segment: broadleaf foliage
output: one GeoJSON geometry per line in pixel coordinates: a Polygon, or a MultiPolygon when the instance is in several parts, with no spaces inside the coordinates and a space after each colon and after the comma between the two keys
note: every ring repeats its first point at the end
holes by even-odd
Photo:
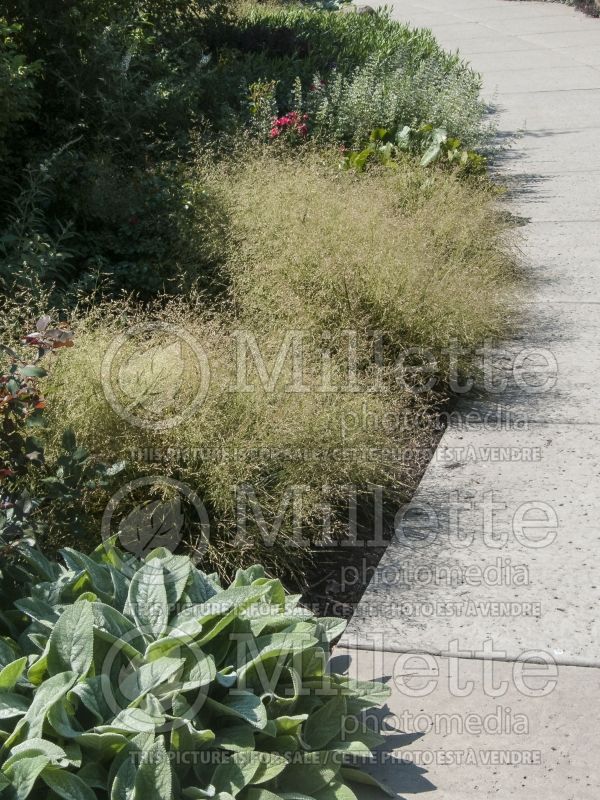
{"type": "MultiPolygon", "coordinates": [[[[0,788],[7,800],[41,800],[51,794],[65,800],[190,800],[215,797],[219,800],[284,800],[290,792],[307,800],[352,800],[354,795],[345,780],[357,780],[359,762],[372,757],[371,748],[384,741],[360,720],[364,709],[383,703],[388,691],[382,684],[356,681],[326,671],[331,639],[342,631],[338,621],[315,618],[258,566],[238,572],[232,585],[225,589],[186,558],[157,547],[141,562],[106,541],[88,557],[68,548],[62,553],[66,567],[45,562],[41,582],[24,584],[10,615],[13,637],[0,637],[0,788]]],[[[23,550],[29,563],[40,561],[23,550]]]]}

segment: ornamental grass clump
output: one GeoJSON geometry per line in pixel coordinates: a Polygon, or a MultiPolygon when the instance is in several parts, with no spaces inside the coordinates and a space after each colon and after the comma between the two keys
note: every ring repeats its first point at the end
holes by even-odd
{"type": "Polygon", "coordinates": [[[108,540],[89,556],[70,549],[63,549],[61,566],[22,544],[19,556],[40,582],[22,586],[11,609],[2,612],[0,647],[0,789],[3,797],[20,800],[57,796],[69,800],[194,800],[204,798],[252,800],[351,799],[355,796],[348,784],[374,781],[356,768],[383,740],[377,731],[365,726],[361,712],[381,704],[389,693],[381,683],[357,681],[325,670],[332,642],[343,632],[344,621],[314,617],[298,604],[298,596],[287,595],[279,581],[268,579],[260,565],[239,571],[231,585],[224,589],[215,577],[199,571],[189,558],[158,548],[141,561],[128,557],[108,540]]]}
{"type": "Polygon", "coordinates": [[[505,335],[511,316],[511,306],[519,281],[518,257],[510,235],[514,227],[496,204],[497,195],[488,182],[465,181],[449,171],[420,167],[408,159],[399,158],[391,168],[368,169],[360,176],[338,169],[339,160],[308,148],[284,157],[266,148],[251,160],[241,158],[205,179],[210,184],[218,174],[219,190],[230,217],[237,244],[224,268],[229,272],[230,292],[245,324],[262,331],[295,328],[338,332],[352,329],[361,343],[372,340],[372,331],[384,331],[392,361],[409,352],[426,352],[436,389],[443,389],[449,366],[448,350],[462,350],[461,365],[472,375],[477,350],[483,341],[505,335]]]}

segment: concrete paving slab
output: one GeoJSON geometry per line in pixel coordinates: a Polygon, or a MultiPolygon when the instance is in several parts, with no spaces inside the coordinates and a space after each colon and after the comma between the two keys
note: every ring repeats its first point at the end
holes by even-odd
{"type": "Polygon", "coordinates": [[[553,17],[568,19],[573,17],[577,12],[565,5],[558,3],[550,5],[540,2],[514,2],[510,3],[502,2],[497,2],[490,5],[486,4],[481,4],[475,7],[471,5],[468,9],[456,8],[462,3],[452,4],[453,13],[457,15],[468,19],[472,16],[475,9],[478,21],[487,24],[495,23],[506,20],[510,21],[518,19],[535,19],[540,20],[540,13],[546,19],[553,17]]]}
{"type": "Polygon", "coordinates": [[[567,172],[553,175],[549,168],[545,173],[522,175],[507,182],[510,190],[506,198],[512,213],[535,222],[548,221],[595,220],[600,224],[600,171],[591,169],[586,172],[567,172]]]}
{"type": "Polygon", "coordinates": [[[547,302],[566,303],[600,303],[600,227],[597,222],[545,222],[528,224],[524,230],[519,245],[535,283],[536,298],[547,302]]]}
{"type": "Polygon", "coordinates": [[[571,51],[564,53],[560,50],[534,49],[522,49],[524,50],[489,53],[491,52],[476,53],[469,56],[469,61],[475,70],[485,72],[486,78],[499,71],[519,69],[523,70],[538,69],[547,69],[559,67],[563,68],[574,67],[581,63],[574,56],[571,51]]]}
{"type": "Polygon", "coordinates": [[[565,90],[513,94],[499,101],[498,114],[498,123],[501,128],[516,131],[522,128],[538,132],[547,130],[566,129],[570,127],[575,130],[600,127],[600,90],[596,89],[578,90],[565,90]]]}
{"type": "Polygon", "coordinates": [[[483,90],[486,95],[497,91],[504,103],[504,95],[524,92],[534,92],[579,89],[600,89],[600,70],[576,64],[569,66],[552,67],[548,64],[544,67],[537,68],[518,66],[519,59],[515,58],[515,66],[507,68],[495,68],[486,70],[483,82],[483,90]]]}
{"type": "Polygon", "coordinates": [[[403,9],[403,21],[415,27],[420,27],[431,28],[437,25],[442,26],[460,24],[460,19],[454,15],[447,13],[436,11],[427,11],[420,8],[403,9]]]}
{"type": "Polygon", "coordinates": [[[592,47],[562,48],[558,50],[554,51],[573,58],[581,63],[593,66],[600,66],[600,48],[593,46],[592,47]]]}
{"type": "MultiPolygon", "coordinates": [[[[449,5],[447,0],[412,0],[417,3],[425,9],[432,10],[446,10],[450,7],[453,13],[457,13],[466,10],[476,10],[474,17],[478,18],[483,9],[490,8],[496,8],[498,5],[498,0],[457,0],[449,5]]],[[[399,14],[402,10],[400,4],[392,2],[391,7],[399,14]]]]}
{"type": "Polygon", "coordinates": [[[569,34],[583,31],[587,34],[590,30],[589,21],[580,14],[570,9],[566,14],[545,15],[540,13],[524,15],[513,12],[513,18],[506,16],[500,20],[492,19],[484,13],[478,14],[478,21],[482,24],[495,28],[504,34],[512,34],[522,37],[532,34],[536,36],[551,33],[569,34]]]}
{"type": "MultiPolygon", "coordinates": [[[[523,174],[526,182],[528,177],[543,177],[547,172],[555,175],[570,172],[583,172],[600,169],[600,148],[594,148],[593,143],[600,139],[600,128],[580,129],[558,129],[536,130],[532,129],[526,130],[516,137],[508,148],[495,159],[500,172],[523,174]]],[[[511,132],[504,132],[509,138],[511,132]]],[[[500,142],[504,139],[501,131],[500,142]]]]}
{"type": "MultiPolygon", "coordinates": [[[[600,129],[600,55],[600,23],[560,4],[485,0],[413,0],[413,5],[462,18],[465,24],[431,25],[443,46],[469,57],[483,75],[487,92],[496,92],[500,132],[526,131],[498,161],[510,186],[518,174],[528,174],[510,198],[510,211],[534,221],[523,227],[522,249],[532,280],[525,292],[521,331],[501,346],[491,342],[481,353],[486,369],[477,377],[478,388],[487,383],[487,393],[472,394],[460,401],[413,501],[396,515],[394,537],[362,600],[337,652],[350,657],[360,678],[392,675],[394,689],[388,711],[395,731],[375,770],[406,798],[430,791],[433,797],[460,800],[485,797],[589,799],[598,797],[600,766],[584,743],[594,734],[600,703],[600,584],[597,567],[600,533],[597,510],[600,493],[600,289],[600,152],[595,145],[600,129]],[[534,652],[558,678],[549,692],[536,694],[516,673],[534,652]],[[387,758],[398,744],[404,745],[408,763],[387,758]],[[522,713],[528,729],[518,732],[509,714],[522,713]],[[495,729],[488,724],[496,712],[503,721],[495,729]],[[473,729],[473,711],[481,724],[473,729]]],[[[359,577],[349,567],[341,579],[350,584],[359,577]]],[[[402,19],[402,3],[396,3],[394,14],[402,19]]]]}
{"type": "MultiPolygon", "coordinates": [[[[600,762],[593,755],[593,733],[600,710],[600,671],[537,665],[432,658],[340,649],[332,664],[335,669],[349,665],[350,674],[361,679],[387,678],[393,694],[379,716],[388,734],[374,765],[368,769],[405,798],[430,797],[439,800],[485,800],[489,798],[527,800],[538,797],[553,800],[597,800],[600,780],[600,762]]],[[[382,800],[379,793],[362,791],[363,800],[382,800]]]]}
{"type": "Polygon", "coordinates": [[[491,341],[478,359],[482,374],[474,379],[474,391],[481,391],[481,399],[466,394],[458,403],[461,410],[472,409],[482,415],[493,414],[495,408],[507,409],[532,423],[549,425],[567,423],[600,424],[600,396],[596,390],[600,373],[600,306],[595,303],[538,302],[524,306],[522,313],[522,330],[514,338],[501,343],[491,341]]]}
{"type": "MultiPolygon", "coordinates": [[[[474,12],[469,15],[469,19],[474,20],[484,19],[485,10],[498,8],[500,4],[500,0],[457,0],[450,4],[453,14],[467,10],[474,12]]],[[[447,0],[418,0],[419,4],[428,9],[433,10],[441,10],[448,9],[449,5],[447,0]]],[[[401,2],[390,4],[399,14],[402,9],[401,2]]],[[[417,0],[412,1],[417,3],[417,0]]],[[[534,8],[532,3],[532,9],[534,8]]]]}
{"type": "Polygon", "coordinates": [[[457,18],[452,24],[434,24],[433,29],[436,37],[441,42],[450,39],[464,42],[479,38],[490,37],[494,35],[495,31],[488,26],[475,22],[466,22],[457,18]]]}
{"type": "MultiPolygon", "coordinates": [[[[600,586],[596,558],[600,545],[600,524],[596,512],[600,488],[600,426],[572,425],[534,426],[513,416],[509,430],[494,430],[493,424],[471,424],[467,416],[459,427],[448,429],[413,501],[396,516],[395,535],[353,617],[352,624],[342,641],[346,646],[370,646],[373,640],[386,650],[438,653],[450,652],[453,641],[464,656],[477,656],[492,639],[495,657],[514,660],[527,650],[542,651],[560,663],[578,664],[600,663],[600,586]]],[[[354,574],[350,569],[345,576],[349,581],[354,574]]]]}
{"type": "MultiPolygon", "coordinates": [[[[558,31],[538,34],[532,33],[524,34],[521,38],[535,45],[539,45],[550,48],[577,47],[589,47],[600,46],[600,27],[596,28],[597,23],[589,20],[585,29],[566,31],[558,31]]],[[[585,18],[581,20],[584,22],[585,18]]]]}

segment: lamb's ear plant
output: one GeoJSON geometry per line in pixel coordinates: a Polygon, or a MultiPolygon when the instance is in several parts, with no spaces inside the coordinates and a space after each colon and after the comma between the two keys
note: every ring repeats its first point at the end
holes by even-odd
{"type": "Polygon", "coordinates": [[[125,555],[108,541],[90,555],[63,549],[64,566],[50,561],[34,549],[22,544],[19,555],[36,577],[0,618],[5,635],[0,640],[0,796],[15,800],[55,797],[73,800],[193,800],[216,797],[220,800],[353,800],[352,783],[375,783],[359,766],[384,739],[365,723],[367,709],[381,704],[389,693],[381,683],[357,681],[325,669],[332,642],[343,632],[343,620],[315,617],[299,605],[299,597],[286,594],[280,582],[267,577],[259,565],[238,572],[230,587],[222,588],[215,576],[200,572],[187,556],[174,555],[160,547],[141,560],[125,555]]]}

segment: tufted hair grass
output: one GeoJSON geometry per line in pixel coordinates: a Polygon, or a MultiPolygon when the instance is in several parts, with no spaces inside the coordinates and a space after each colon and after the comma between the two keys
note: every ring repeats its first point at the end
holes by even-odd
{"type": "MultiPolygon", "coordinates": [[[[472,351],[484,338],[505,333],[518,274],[515,257],[505,239],[509,228],[497,209],[489,186],[464,183],[451,174],[421,170],[408,161],[393,171],[372,170],[362,175],[338,172],[333,156],[308,150],[293,157],[274,148],[209,169],[198,164],[198,177],[219,192],[233,226],[221,283],[229,287],[220,307],[210,307],[202,294],[141,308],[121,303],[100,306],[75,320],[76,347],[58,354],[47,383],[50,452],[57,452],[61,430],[73,427],[81,444],[106,460],[128,460],[126,479],[161,474],[184,482],[200,495],[211,518],[211,544],[206,560],[223,574],[260,559],[275,571],[300,571],[311,541],[331,542],[348,534],[348,486],[364,501],[376,484],[396,506],[409,497],[427,461],[434,435],[430,412],[444,390],[448,367],[443,350],[455,344],[472,351]],[[107,400],[101,362],[120,331],[149,319],[174,325],[202,346],[210,365],[211,379],[206,399],[194,414],[169,430],[137,428],[115,412],[107,400]],[[302,392],[289,391],[294,377],[289,357],[271,388],[262,385],[254,364],[249,360],[249,391],[239,391],[236,330],[252,334],[271,372],[287,332],[304,331],[302,392]],[[412,350],[430,352],[438,361],[438,395],[419,394],[397,379],[396,358],[412,350]],[[241,535],[235,487],[250,485],[269,527],[277,520],[294,487],[303,487],[296,515],[304,533],[300,544],[289,504],[273,542],[252,515],[241,535]],[[356,334],[356,372],[348,389],[347,331],[356,334]],[[384,353],[379,365],[373,366],[373,331],[383,331],[384,353]],[[323,369],[328,369],[329,384],[344,391],[324,389],[323,369]],[[148,450],[161,452],[159,460],[138,456],[148,450]]],[[[184,343],[176,353],[165,345],[160,331],[129,342],[113,364],[112,387],[117,396],[156,418],[190,408],[202,380],[192,350],[184,343]]],[[[194,529],[185,530],[187,546],[194,549],[194,529]]]]}

